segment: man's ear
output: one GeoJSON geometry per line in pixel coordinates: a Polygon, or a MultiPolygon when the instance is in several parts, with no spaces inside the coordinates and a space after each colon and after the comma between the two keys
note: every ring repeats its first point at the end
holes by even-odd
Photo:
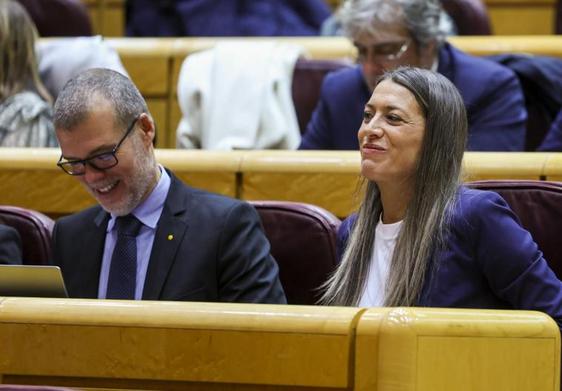
{"type": "Polygon", "coordinates": [[[139,117],[138,122],[141,129],[143,133],[143,141],[145,145],[153,145],[156,135],[156,129],[155,124],[151,116],[146,113],[142,113],[139,117]]]}

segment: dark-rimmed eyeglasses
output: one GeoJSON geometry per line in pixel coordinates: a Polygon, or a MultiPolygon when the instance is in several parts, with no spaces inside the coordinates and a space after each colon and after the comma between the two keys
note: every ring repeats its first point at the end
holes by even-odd
{"type": "MultiPolygon", "coordinates": [[[[407,39],[404,41],[392,41],[379,43],[371,46],[371,57],[375,60],[391,61],[398,60],[408,49],[412,41],[411,39],[407,39]]],[[[357,62],[362,63],[369,60],[369,56],[368,49],[356,43],[355,45],[358,51],[357,58],[357,62]]]]}
{"type": "Polygon", "coordinates": [[[119,161],[116,155],[120,147],[124,141],[132,131],[140,116],[137,116],[129,126],[121,139],[111,151],[99,153],[85,159],[77,160],[65,160],[62,154],[57,163],[58,166],[69,175],[77,176],[84,175],[86,170],[86,164],[97,170],[101,171],[109,169],[117,165],[119,161]]]}

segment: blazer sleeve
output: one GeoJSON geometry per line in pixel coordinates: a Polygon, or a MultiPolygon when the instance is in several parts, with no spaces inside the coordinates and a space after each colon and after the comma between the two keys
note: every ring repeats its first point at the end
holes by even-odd
{"type": "Polygon", "coordinates": [[[472,225],[476,259],[494,293],[500,298],[508,302],[516,309],[543,311],[553,318],[562,327],[562,284],[555,274],[549,267],[541,252],[528,231],[521,227],[517,218],[503,199],[495,193],[485,191],[480,201],[471,206],[473,218],[470,218],[472,225]]]}
{"type": "Polygon", "coordinates": [[[542,143],[537,150],[540,151],[550,151],[557,152],[562,151],[562,108],[558,114],[555,120],[552,124],[542,143]]]}
{"type": "Polygon", "coordinates": [[[276,262],[270,254],[270,245],[262,229],[259,217],[255,209],[247,203],[237,203],[229,211],[225,218],[224,227],[220,235],[218,252],[219,282],[219,295],[220,301],[231,302],[286,304],[286,300],[284,292],[279,279],[279,270],[276,262]]]}
{"type": "Polygon", "coordinates": [[[14,228],[6,226],[0,226],[0,264],[21,264],[22,262],[21,240],[18,232],[14,228]]]}
{"type": "Polygon", "coordinates": [[[469,115],[469,122],[470,126],[468,138],[468,149],[480,151],[524,151],[525,141],[527,113],[522,88],[516,75],[511,70],[496,65],[488,76],[487,82],[481,83],[481,88],[485,88],[486,92],[481,95],[484,99],[479,102],[466,102],[469,115]]]}

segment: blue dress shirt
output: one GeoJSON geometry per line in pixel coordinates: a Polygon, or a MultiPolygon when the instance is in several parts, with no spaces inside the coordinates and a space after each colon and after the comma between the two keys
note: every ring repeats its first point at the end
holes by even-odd
{"type": "MultiPolygon", "coordinates": [[[[161,215],[170,186],[171,180],[165,169],[159,165],[161,176],[156,186],[147,199],[140,204],[131,212],[143,224],[136,239],[137,245],[137,272],[136,277],[135,300],[140,300],[142,297],[147,270],[156,231],[156,227],[161,215]]],[[[114,249],[117,238],[117,231],[115,227],[116,216],[112,214],[107,226],[107,228],[99,283],[98,298],[102,299],[106,299],[107,286],[112,254],[114,249]]]]}

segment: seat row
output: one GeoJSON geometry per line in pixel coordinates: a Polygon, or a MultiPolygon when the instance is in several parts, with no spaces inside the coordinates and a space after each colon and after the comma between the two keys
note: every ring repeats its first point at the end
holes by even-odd
{"type": "MultiPolygon", "coordinates": [[[[259,213],[266,235],[270,241],[272,254],[279,264],[281,281],[290,304],[315,304],[319,297],[318,287],[326,280],[337,264],[336,245],[336,236],[340,220],[328,211],[310,204],[279,201],[250,201],[259,213]]],[[[530,232],[544,254],[550,266],[561,279],[562,277],[562,254],[557,234],[562,228],[562,183],[558,182],[514,180],[508,181],[482,181],[467,183],[470,187],[498,192],[511,207],[525,228],[530,232]]],[[[0,206],[0,223],[15,227],[22,237],[23,259],[29,264],[46,264],[49,256],[51,234],[54,222],[48,217],[37,211],[11,206],[0,206]]]]}
{"type": "MultiPolygon", "coordinates": [[[[181,114],[177,98],[177,86],[179,73],[183,60],[189,55],[198,51],[214,47],[219,42],[257,42],[270,41],[290,43],[302,46],[309,55],[311,64],[304,60],[297,64],[293,79],[293,96],[300,126],[302,132],[316,104],[323,76],[329,71],[342,66],[342,61],[355,58],[355,50],[350,41],[342,37],[324,38],[292,38],[110,38],[105,41],[117,51],[126,69],[146,100],[158,126],[158,147],[174,148],[176,144],[176,131],[181,114]],[[317,60],[331,60],[317,62],[317,60]]],[[[477,37],[461,36],[449,38],[450,42],[460,49],[474,55],[480,56],[510,53],[521,53],[562,57],[562,36],[497,36],[477,37]]]]}
{"type": "MultiPolygon", "coordinates": [[[[157,161],[169,168],[183,181],[189,185],[243,200],[275,200],[304,202],[320,206],[339,217],[346,217],[357,208],[356,196],[359,184],[360,157],[358,152],[332,151],[239,151],[227,152],[192,150],[156,150],[157,161]]],[[[55,164],[59,157],[60,151],[56,149],[4,149],[0,155],[0,182],[4,191],[0,192],[0,204],[16,205],[40,211],[54,218],[81,210],[94,204],[94,200],[75,179],[63,173],[55,164]]],[[[492,179],[522,179],[562,181],[562,155],[555,153],[510,153],[466,152],[464,159],[465,181],[492,179]]]]}

